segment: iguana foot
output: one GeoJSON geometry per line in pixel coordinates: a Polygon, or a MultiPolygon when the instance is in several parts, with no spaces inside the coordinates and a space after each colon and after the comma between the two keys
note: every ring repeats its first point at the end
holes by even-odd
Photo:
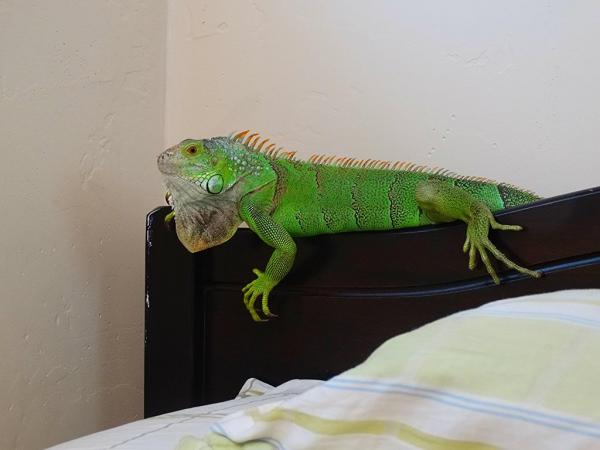
{"type": "Polygon", "coordinates": [[[242,290],[244,294],[244,303],[252,318],[256,322],[268,321],[259,316],[254,307],[254,305],[259,296],[262,296],[262,300],[261,307],[263,315],[268,318],[275,317],[278,316],[272,313],[271,312],[268,305],[269,293],[277,283],[272,280],[264,273],[257,269],[253,269],[253,273],[257,275],[257,278],[245,286],[242,290]]]}
{"type": "MultiPolygon", "coordinates": [[[[172,222],[175,217],[175,212],[173,209],[171,212],[166,215],[164,219],[164,223],[168,226],[170,226],[172,222]]],[[[173,205],[173,201],[172,194],[168,191],[166,191],[165,196],[165,200],[167,204],[167,205],[171,206],[172,209],[173,205]]]]}
{"type": "Polygon", "coordinates": [[[497,230],[522,231],[522,227],[517,225],[506,225],[498,223],[489,209],[484,204],[475,204],[471,212],[471,220],[468,221],[467,226],[466,240],[463,246],[463,252],[469,254],[469,269],[473,270],[476,266],[476,259],[478,254],[484,264],[488,272],[496,284],[500,284],[500,279],[491,263],[488,255],[488,251],[497,259],[503,263],[508,267],[517,271],[535,278],[541,277],[540,271],[533,271],[518,265],[510,260],[489,240],[488,235],[490,227],[497,230]]]}
{"type": "Polygon", "coordinates": [[[164,219],[164,223],[168,226],[170,226],[172,222],[175,217],[175,213],[176,212],[172,211],[166,215],[164,219]]]}

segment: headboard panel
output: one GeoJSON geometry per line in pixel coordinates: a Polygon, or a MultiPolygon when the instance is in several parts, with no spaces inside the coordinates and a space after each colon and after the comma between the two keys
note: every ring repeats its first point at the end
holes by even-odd
{"type": "Polygon", "coordinates": [[[247,378],[256,377],[275,385],[292,378],[327,378],[359,363],[384,340],[450,314],[505,297],[568,288],[600,287],[600,187],[541,201],[531,205],[504,211],[497,215],[502,223],[525,225],[527,231],[492,233],[491,239],[509,256],[520,264],[541,269],[545,277],[536,281],[514,273],[504,274],[501,286],[495,286],[482,268],[472,272],[467,269],[467,257],[460,251],[466,227],[460,223],[389,232],[352,233],[297,239],[298,256],[294,267],[286,279],[272,292],[271,309],[281,317],[265,323],[253,323],[242,303],[241,288],[253,278],[252,267],[263,268],[272,251],[251,232],[242,228],[227,244],[193,255],[187,252],[163,221],[169,209],[165,207],[154,210],[147,217],[145,400],[145,416],[151,416],[168,411],[231,398],[247,378]]]}

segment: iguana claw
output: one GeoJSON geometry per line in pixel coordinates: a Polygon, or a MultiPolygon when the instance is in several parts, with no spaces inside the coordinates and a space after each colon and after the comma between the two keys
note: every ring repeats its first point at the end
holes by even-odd
{"type": "Polygon", "coordinates": [[[476,267],[476,259],[478,254],[484,264],[489,274],[492,278],[495,284],[500,284],[500,280],[489,259],[488,251],[497,259],[510,268],[534,278],[541,278],[541,272],[528,269],[518,265],[510,260],[489,240],[488,236],[489,228],[498,230],[521,231],[523,227],[516,225],[506,225],[498,223],[495,219],[492,213],[485,209],[473,215],[473,219],[467,224],[467,233],[465,242],[463,246],[463,252],[469,254],[469,269],[472,270],[476,267]]]}
{"type": "Polygon", "coordinates": [[[257,278],[245,286],[242,290],[244,294],[244,303],[252,318],[256,322],[260,322],[267,321],[270,317],[278,317],[270,311],[268,304],[269,294],[270,292],[277,283],[272,280],[263,272],[257,269],[253,269],[253,273],[257,275],[257,278]],[[262,296],[261,308],[263,315],[267,317],[267,319],[261,318],[255,310],[254,305],[259,296],[262,296]]]}

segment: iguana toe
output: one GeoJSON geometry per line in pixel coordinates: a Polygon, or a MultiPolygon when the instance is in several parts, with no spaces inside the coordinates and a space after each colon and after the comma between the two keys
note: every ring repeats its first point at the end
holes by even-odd
{"type": "Polygon", "coordinates": [[[508,259],[488,238],[489,227],[499,230],[520,231],[523,227],[516,225],[505,225],[498,223],[489,211],[485,214],[474,214],[473,219],[467,224],[467,234],[465,242],[463,246],[463,251],[469,253],[469,269],[473,270],[476,266],[477,254],[485,266],[487,271],[494,281],[495,284],[499,284],[500,280],[489,258],[488,252],[509,268],[534,278],[541,278],[541,272],[528,269],[521,266],[508,259]]]}
{"type": "Polygon", "coordinates": [[[253,320],[257,322],[267,321],[268,319],[261,318],[258,314],[254,306],[258,298],[262,296],[261,307],[262,312],[267,318],[276,317],[278,316],[270,312],[268,301],[270,292],[276,283],[269,279],[264,273],[257,269],[253,269],[253,272],[257,275],[256,279],[246,285],[242,290],[244,294],[243,300],[245,305],[253,320]]]}
{"type": "Polygon", "coordinates": [[[175,217],[175,211],[172,211],[166,215],[164,219],[164,223],[168,226],[170,226],[172,223],[175,217]]]}

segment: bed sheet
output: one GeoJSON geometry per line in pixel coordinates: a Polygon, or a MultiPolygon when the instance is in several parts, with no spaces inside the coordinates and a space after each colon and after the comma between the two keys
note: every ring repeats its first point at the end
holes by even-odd
{"type": "Polygon", "coordinates": [[[321,383],[317,380],[292,380],[277,387],[272,386],[257,379],[251,378],[245,382],[236,398],[229,401],[186,409],[130,423],[83,437],[51,447],[47,450],[104,450],[108,449],[131,450],[161,450],[174,448],[184,435],[203,435],[218,420],[234,412],[276,401],[290,399],[321,383]]]}

